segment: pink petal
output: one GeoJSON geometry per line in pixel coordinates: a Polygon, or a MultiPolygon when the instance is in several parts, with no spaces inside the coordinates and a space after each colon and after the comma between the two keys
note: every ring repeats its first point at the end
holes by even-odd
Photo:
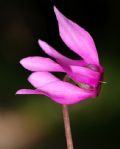
{"type": "Polygon", "coordinates": [[[17,91],[16,94],[43,94],[41,92],[37,90],[27,89],[21,89],[17,91]]]}
{"type": "Polygon", "coordinates": [[[56,102],[62,104],[73,104],[78,102],[87,98],[90,98],[95,96],[95,93],[91,91],[85,90],[67,82],[61,81],[54,76],[48,72],[44,72],[44,75],[40,73],[43,73],[41,72],[34,72],[36,73],[32,73],[32,74],[28,79],[31,84],[36,88],[42,92],[43,92],[44,95],[46,95],[56,102]],[[44,79],[44,84],[43,82],[44,79]]]}
{"type": "Polygon", "coordinates": [[[28,57],[21,60],[20,62],[23,67],[31,71],[54,71],[58,72],[56,71],[64,72],[63,68],[58,64],[49,58],[40,57],[36,56],[32,56],[34,57],[28,57]]]}
{"type": "Polygon", "coordinates": [[[58,82],[54,82],[50,84],[46,85],[40,89],[42,91],[49,97],[54,101],[61,104],[72,104],[77,103],[88,98],[93,98],[95,95],[95,93],[91,91],[89,91],[79,88],[78,87],[71,84],[67,82],[59,81],[58,82]]]}
{"type": "Polygon", "coordinates": [[[60,35],[65,44],[72,50],[83,58],[87,63],[99,65],[99,61],[97,51],[93,40],[89,33],[83,29],[83,28],[79,26],[74,22],[65,17],[56,7],[54,7],[54,11],[56,15],[58,22],[60,35]]]}
{"type": "Polygon", "coordinates": [[[44,41],[43,41],[39,39],[38,41],[39,45],[45,53],[54,58],[57,60],[59,60],[63,61],[67,64],[79,65],[83,64],[81,65],[84,65],[84,61],[78,60],[73,60],[64,56],[61,54],[56,50],[44,41]]]}
{"type": "Polygon", "coordinates": [[[70,66],[71,72],[67,74],[71,75],[69,76],[78,82],[85,83],[91,86],[95,87],[99,84],[99,80],[101,76],[99,72],[97,72],[85,67],[79,67],[81,66],[77,67],[79,66],[70,66]]]}
{"type": "Polygon", "coordinates": [[[64,63],[60,61],[58,61],[63,68],[66,72],[69,77],[78,83],[85,83],[93,87],[95,87],[99,84],[100,76],[101,78],[101,73],[98,71],[93,70],[88,67],[73,65],[67,65],[64,63]]]}
{"type": "Polygon", "coordinates": [[[28,79],[29,82],[35,84],[33,86],[38,89],[44,86],[45,85],[55,82],[59,81],[61,79],[59,79],[50,73],[48,72],[35,72],[31,74],[28,79]]]}

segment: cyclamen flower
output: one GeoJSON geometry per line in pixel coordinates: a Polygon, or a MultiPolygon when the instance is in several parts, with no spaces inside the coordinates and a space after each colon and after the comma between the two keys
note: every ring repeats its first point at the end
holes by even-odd
{"type": "Polygon", "coordinates": [[[38,40],[38,42],[43,51],[50,56],[56,60],[54,62],[51,58],[40,57],[38,56],[28,57],[21,60],[20,63],[23,67],[33,72],[32,73],[27,80],[33,85],[35,89],[24,89],[18,90],[16,94],[42,94],[47,96],[53,100],[54,101],[60,104],[74,104],[86,99],[91,98],[95,98],[99,93],[102,80],[104,71],[103,67],[100,64],[95,44],[90,34],[81,27],[77,25],[77,24],[66,17],[55,7],[54,6],[54,11],[58,22],[59,30],[60,37],[61,37],[63,41],[69,48],[71,50],[80,56],[83,59],[77,60],[73,60],[64,56],[57,51],[52,47],[45,42],[41,40],[38,40]],[[52,74],[51,72],[62,72],[66,73],[67,79],[73,80],[71,81],[75,83],[66,82],[63,80],[61,80],[52,74]]]}

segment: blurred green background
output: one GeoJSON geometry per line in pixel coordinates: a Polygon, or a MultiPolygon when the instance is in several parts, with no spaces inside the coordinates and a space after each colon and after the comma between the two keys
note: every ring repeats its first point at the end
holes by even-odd
{"type": "Polygon", "coordinates": [[[53,6],[54,4],[68,17],[76,22],[90,32],[94,39],[98,50],[101,63],[105,68],[105,76],[104,81],[108,82],[102,85],[102,90],[100,96],[95,99],[86,100],[76,105],[69,106],[74,145],[76,149],[116,149],[120,148],[120,91],[119,87],[120,83],[119,57],[120,53],[119,46],[120,20],[119,1],[115,0],[103,0],[99,1],[95,0],[83,0],[85,1],[77,0],[54,0],[24,1],[11,1],[1,0],[0,3],[0,75],[1,88],[0,95],[0,149],[46,149],[50,148],[57,149],[66,149],[66,144],[64,132],[64,128],[62,114],[62,107],[46,97],[45,96],[31,95],[16,96],[15,93],[17,89],[33,87],[26,81],[30,73],[19,65],[19,61],[21,58],[34,55],[46,56],[37,44],[37,40],[40,38],[46,41],[65,55],[72,58],[77,59],[78,57],[71,52],[62,42],[59,36],[57,24],[55,16],[53,12],[53,6]]]}

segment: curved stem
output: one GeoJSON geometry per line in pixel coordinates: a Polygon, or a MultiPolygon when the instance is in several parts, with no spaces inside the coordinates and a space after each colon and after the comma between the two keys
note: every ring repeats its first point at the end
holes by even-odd
{"type": "Polygon", "coordinates": [[[69,116],[68,109],[67,105],[63,105],[63,115],[65,130],[65,132],[67,144],[67,149],[74,149],[73,144],[71,131],[70,122],[69,116]]]}

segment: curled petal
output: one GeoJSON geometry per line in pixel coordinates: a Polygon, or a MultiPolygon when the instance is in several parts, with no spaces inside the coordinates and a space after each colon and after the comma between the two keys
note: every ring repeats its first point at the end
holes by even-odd
{"type": "Polygon", "coordinates": [[[56,102],[62,104],[73,104],[81,101],[82,100],[87,99],[85,98],[90,98],[95,96],[94,92],[83,89],[73,85],[74,84],[71,84],[67,82],[62,81],[58,79],[54,76],[51,74],[47,72],[44,72],[44,75],[47,77],[44,77],[44,85],[42,84],[41,86],[41,80],[42,80],[41,76],[41,72],[37,72],[33,73],[30,77],[29,82],[36,88],[42,92],[43,92],[44,95],[46,95],[56,102]],[[37,77],[37,82],[36,80],[37,77]],[[54,79],[56,78],[57,80],[54,79]],[[51,80],[50,78],[51,76],[51,80]],[[46,82],[45,80],[46,78],[46,82]]]}
{"type": "Polygon", "coordinates": [[[43,93],[37,90],[29,89],[21,89],[17,91],[16,94],[41,94],[43,93]]]}
{"type": "Polygon", "coordinates": [[[56,72],[54,71],[58,72],[56,71],[60,72],[64,72],[63,68],[58,64],[49,58],[40,57],[36,56],[32,56],[34,57],[28,57],[21,60],[20,62],[23,67],[31,71],[47,71],[56,72]]]}
{"type": "Polygon", "coordinates": [[[93,40],[89,33],[86,31],[81,27],[77,25],[77,24],[66,17],[55,7],[54,6],[54,11],[56,15],[58,23],[59,28],[59,32],[62,39],[67,46],[76,53],[84,59],[87,63],[91,63],[94,64],[99,65],[99,61],[97,51],[93,40]]]}

